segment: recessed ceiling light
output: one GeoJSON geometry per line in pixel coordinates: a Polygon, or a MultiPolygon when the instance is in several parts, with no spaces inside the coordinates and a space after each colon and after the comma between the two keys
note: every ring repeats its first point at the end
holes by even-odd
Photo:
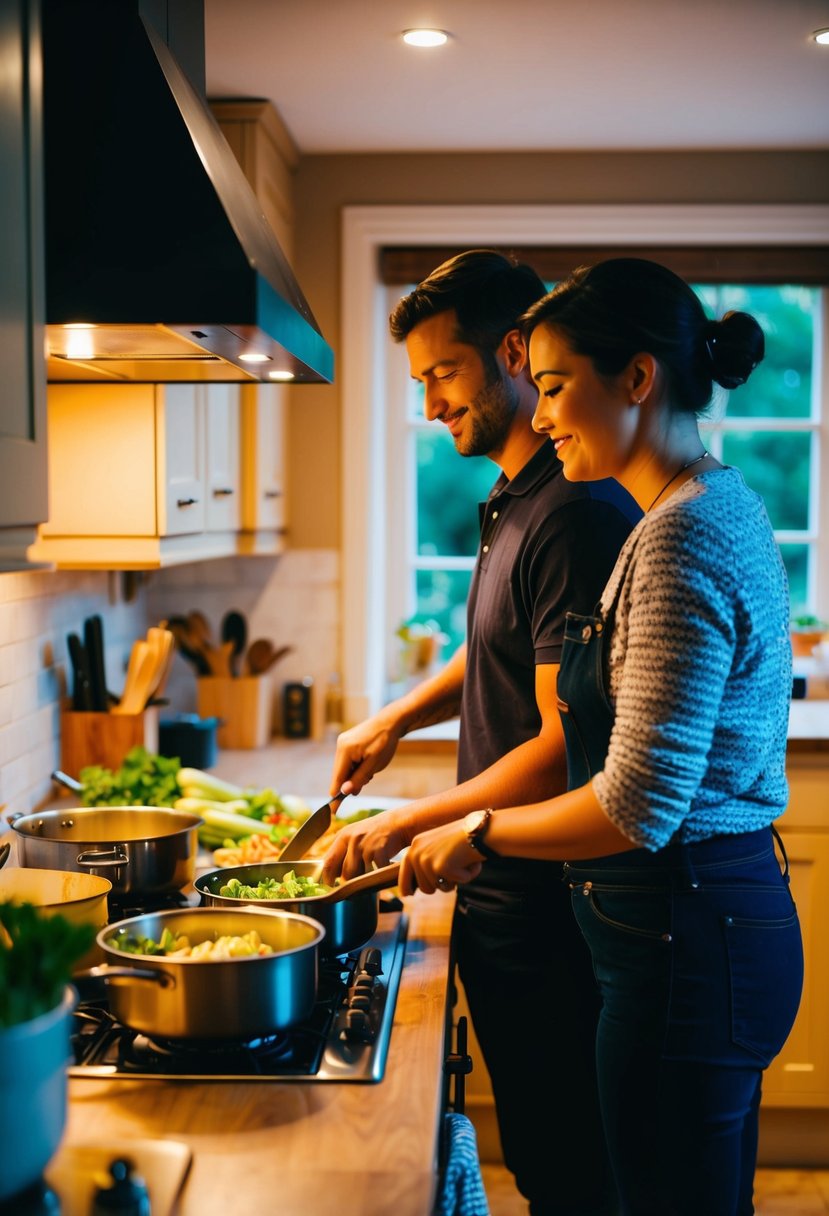
{"type": "Polygon", "coordinates": [[[829,28],[824,29],[819,29],[812,34],[813,39],[820,45],[829,45],[829,28]]]}
{"type": "Polygon", "coordinates": [[[268,374],[270,378],[276,381],[282,381],[287,382],[294,379],[294,373],[288,370],[271,370],[268,374]]]}
{"type": "Polygon", "coordinates": [[[263,363],[271,360],[269,355],[259,352],[249,352],[247,353],[243,353],[238,356],[240,361],[254,364],[255,363],[263,363]]]}
{"type": "Polygon", "coordinates": [[[427,28],[405,30],[402,35],[404,41],[409,45],[420,47],[434,47],[444,45],[448,39],[448,34],[443,30],[427,28]]]}

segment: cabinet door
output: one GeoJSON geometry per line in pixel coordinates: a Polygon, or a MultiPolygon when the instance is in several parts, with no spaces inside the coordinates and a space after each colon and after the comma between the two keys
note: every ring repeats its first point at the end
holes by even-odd
{"type": "Polygon", "coordinates": [[[169,536],[203,532],[206,520],[205,407],[202,385],[174,384],[156,388],[158,463],[158,479],[156,489],[159,506],[159,536],[169,536]]]}
{"type": "Polygon", "coordinates": [[[0,525],[8,529],[40,523],[47,518],[46,399],[43,328],[42,203],[40,128],[40,56],[38,4],[13,1],[0,5],[0,177],[0,317],[0,377],[2,381],[2,425],[0,429],[0,525]]]}
{"type": "Polygon", "coordinates": [[[238,531],[241,521],[240,484],[240,421],[239,386],[230,384],[205,385],[207,485],[206,525],[207,531],[238,531]]]}
{"type": "Polygon", "coordinates": [[[284,406],[285,388],[278,385],[252,385],[242,387],[243,491],[242,527],[249,531],[274,531],[281,534],[285,525],[284,464],[284,406]]]}
{"type": "Polygon", "coordinates": [[[763,1083],[763,1102],[764,1106],[829,1107],[829,935],[826,930],[829,919],[829,833],[786,830],[785,822],[781,828],[791,869],[792,889],[796,901],[803,934],[805,969],[804,989],[799,1012],[790,1036],[782,1051],[766,1072],[763,1083]]]}

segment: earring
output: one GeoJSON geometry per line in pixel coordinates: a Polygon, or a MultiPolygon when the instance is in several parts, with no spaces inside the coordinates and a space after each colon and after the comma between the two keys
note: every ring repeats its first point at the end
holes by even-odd
{"type": "Polygon", "coordinates": [[[642,398],[634,398],[632,402],[638,406],[642,404],[643,400],[642,398]]]}

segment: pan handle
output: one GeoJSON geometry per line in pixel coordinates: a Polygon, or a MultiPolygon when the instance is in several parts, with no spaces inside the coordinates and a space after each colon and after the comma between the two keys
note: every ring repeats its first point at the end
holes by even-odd
{"type": "Polygon", "coordinates": [[[60,770],[54,770],[51,775],[52,780],[75,793],[81,793],[83,789],[83,784],[60,770]]]}
{"type": "Polygon", "coordinates": [[[126,979],[153,982],[164,988],[174,988],[176,984],[175,976],[163,971],[102,964],[87,969],[83,969],[73,973],[71,979],[71,984],[77,984],[80,990],[97,981],[102,981],[106,984],[109,980],[126,979]]]}
{"type": "Polygon", "coordinates": [[[78,854],[75,862],[80,866],[92,868],[104,868],[121,866],[128,863],[129,858],[118,845],[109,849],[99,851],[87,850],[78,854]]]}

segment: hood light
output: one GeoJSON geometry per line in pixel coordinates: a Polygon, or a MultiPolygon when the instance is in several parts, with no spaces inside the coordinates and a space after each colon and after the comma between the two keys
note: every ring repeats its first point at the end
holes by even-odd
{"type": "Polygon", "coordinates": [[[448,39],[448,34],[442,30],[430,28],[406,29],[402,35],[404,41],[409,45],[419,47],[435,47],[444,45],[448,39]]]}
{"type": "Polygon", "coordinates": [[[93,335],[94,325],[83,323],[72,323],[65,326],[67,332],[66,339],[66,358],[77,360],[88,360],[94,358],[94,350],[93,335]]]}
{"type": "Polygon", "coordinates": [[[295,378],[294,373],[288,370],[273,370],[268,373],[270,379],[275,381],[286,382],[292,381],[295,378]]]}
{"type": "Polygon", "coordinates": [[[829,28],[824,28],[813,32],[812,37],[817,44],[822,45],[829,45],[829,28]]]}
{"type": "Polygon", "coordinates": [[[270,357],[266,354],[258,352],[250,352],[248,353],[243,353],[238,356],[240,362],[244,362],[254,364],[260,364],[270,361],[270,357]]]}

